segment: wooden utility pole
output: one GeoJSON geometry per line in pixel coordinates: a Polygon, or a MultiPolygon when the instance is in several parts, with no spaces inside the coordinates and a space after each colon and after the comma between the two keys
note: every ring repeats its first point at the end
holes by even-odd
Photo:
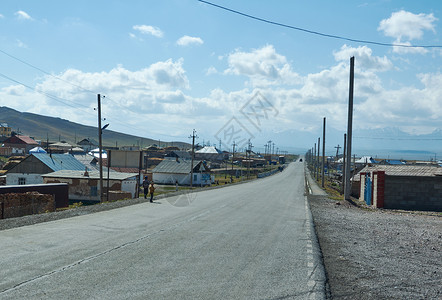
{"type": "Polygon", "coordinates": [[[233,172],[234,160],[235,148],[236,144],[234,140],[232,147],[233,146],[232,158],[231,171],[231,182],[233,182],[233,172]]]}
{"type": "Polygon", "coordinates": [[[323,136],[322,157],[322,185],[323,189],[325,185],[324,180],[325,182],[325,137],[326,123],[326,119],[324,116],[323,121],[323,136]]]}
{"type": "Polygon", "coordinates": [[[339,152],[340,148],[341,148],[339,144],[333,148],[336,148],[337,149],[336,154],[336,160],[338,160],[339,152]]]}
{"type": "Polygon", "coordinates": [[[316,175],[316,152],[317,146],[316,148],[316,143],[314,143],[314,151],[312,160],[313,168],[313,177],[317,176],[316,175]]]}
{"type": "Polygon", "coordinates": [[[193,185],[193,172],[194,156],[195,138],[196,137],[195,133],[196,133],[195,129],[193,129],[193,132],[191,136],[190,136],[192,139],[192,146],[191,163],[191,171],[190,186],[192,189],[193,185]]]}
{"type": "Polygon", "coordinates": [[[346,166],[346,173],[344,188],[344,198],[348,200],[350,199],[351,189],[351,163],[352,131],[353,107],[353,103],[354,81],[354,57],[350,57],[350,71],[349,94],[348,118],[347,137],[347,149],[346,153],[347,157],[346,166]]]}
{"type": "Polygon", "coordinates": [[[344,138],[343,155],[342,173],[342,187],[341,194],[344,194],[345,179],[346,167],[346,144],[347,140],[346,139],[347,135],[345,134],[344,133],[344,138]]]}
{"type": "Polygon", "coordinates": [[[98,113],[98,128],[99,148],[99,186],[100,192],[99,194],[101,203],[103,200],[103,178],[102,157],[102,136],[101,115],[101,95],[99,94],[97,95],[98,105],[98,109],[97,107],[98,113]]]}
{"type": "Polygon", "coordinates": [[[317,159],[316,157],[317,163],[317,170],[316,179],[319,181],[320,164],[320,159],[319,161],[320,153],[320,136],[318,139],[317,148],[318,146],[317,153],[317,159]]]}
{"type": "MultiPolygon", "coordinates": [[[[107,188],[106,197],[106,201],[109,202],[109,189],[110,189],[109,185],[110,177],[111,159],[111,150],[108,150],[107,157],[108,160],[107,165],[107,188]]],[[[139,196],[139,182],[137,182],[136,187],[137,187],[136,198],[140,197],[139,196]]]]}

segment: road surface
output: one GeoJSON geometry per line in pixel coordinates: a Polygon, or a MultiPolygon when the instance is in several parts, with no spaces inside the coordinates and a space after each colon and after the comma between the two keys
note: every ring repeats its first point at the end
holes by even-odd
{"type": "Polygon", "coordinates": [[[152,204],[145,203],[93,214],[0,231],[0,299],[324,299],[325,277],[310,214],[304,193],[304,164],[297,162],[289,165],[284,172],[252,182],[162,199],[152,204]]]}

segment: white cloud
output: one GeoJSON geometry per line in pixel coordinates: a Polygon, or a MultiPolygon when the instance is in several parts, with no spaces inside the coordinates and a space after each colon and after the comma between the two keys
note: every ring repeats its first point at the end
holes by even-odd
{"type": "MultiPolygon", "coordinates": [[[[402,10],[392,13],[390,18],[382,20],[379,25],[378,30],[383,32],[385,36],[393,37],[395,39],[394,44],[411,45],[411,41],[420,39],[424,36],[424,31],[431,31],[435,34],[435,23],[438,19],[432,14],[423,14],[425,13],[415,14],[402,10]]],[[[394,47],[394,52],[399,53],[425,53],[428,51],[423,48],[399,47],[394,47]]]]}
{"type": "Polygon", "coordinates": [[[161,38],[164,35],[162,31],[158,27],[154,27],[149,25],[136,25],[132,28],[137,31],[138,31],[143,34],[153,35],[153,36],[161,38]]]}
{"type": "MultiPolygon", "coordinates": [[[[202,138],[213,138],[226,122],[235,116],[249,129],[254,130],[238,112],[258,90],[279,112],[277,118],[266,120],[262,135],[278,131],[292,129],[310,131],[322,126],[322,117],[327,117],[327,126],[343,131],[346,127],[348,95],[349,65],[349,56],[355,56],[355,97],[354,128],[361,128],[378,126],[385,127],[414,128],[421,132],[439,127],[442,116],[442,89],[442,74],[427,73],[418,75],[418,88],[411,85],[389,91],[377,74],[388,70],[395,71],[393,64],[384,56],[376,56],[373,50],[365,46],[353,48],[345,45],[333,53],[336,62],[329,67],[303,77],[295,73],[292,66],[284,56],[276,52],[273,46],[267,46],[247,52],[238,50],[225,57],[229,65],[224,75],[244,76],[251,82],[250,86],[244,85],[235,90],[222,87],[211,90],[207,96],[195,97],[190,95],[190,82],[182,59],[159,61],[139,70],[129,70],[121,66],[102,72],[84,72],[80,70],[69,69],[58,75],[63,81],[47,75],[35,88],[42,93],[53,95],[61,99],[53,99],[16,85],[0,89],[0,99],[21,111],[27,111],[64,118],[87,125],[96,126],[96,95],[85,90],[100,92],[107,97],[102,100],[103,117],[107,118],[113,130],[139,135],[152,137],[153,131],[177,136],[182,141],[195,127],[202,138]],[[138,132],[132,128],[140,128],[138,132]]],[[[211,66],[205,74],[213,74],[218,71],[211,66]]]]}
{"type": "Polygon", "coordinates": [[[403,10],[396,12],[392,13],[391,17],[387,19],[382,20],[379,25],[378,30],[383,31],[385,35],[402,40],[404,37],[408,40],[421,39],[425,30],[430,30],[435,32],[435,26],[434,22],[438,20],[438,19],[434,17],[432,13],[430,14],[415,14],[403,10]]]}
{"type": "Polygon", "coordinates": [[[223,73],[227,74],[231,74],[248,76],[250,78],[252,86],[262,86],[278,84],[299,84],[299,75],[293,72],[284,55],[279,55],[271,44],[258,49],[256,49],[250,52],[243,52],[238,50],[228,56],[229,68],[223,73]]]}
{"type": "Polygon", "coordinates": [[[402,42],[398,40],[397,39],[394,43],[394,44],[399,45],[408,46],[406,47],[398,46],[394,46],[393,48],[393,52],[400,54],[424,54],[428,52],[428,50],[422,47],[407,47],[413,45],[409,42],[402,42]]]}
{"type": "Polygon", "coordinates": [[[200,45],[204,43],[202,39],[198,37],[193,37],[185,35],[186,36],[184,36],[177,40],[176,44],[180,46],[198,45],[200,45]]]}
{"type": "Polygon", "coordinates": [[[357,48],[350,47],[344,44],[338,52],[334,52],[334,56],[336,61],[340,61],[349,62],[350,57],[354,56],[356,61],[355,65],[361,68],[370,70],[379,71],[385,71],[390,70],[394,67],[392,63],[386,56],[382,57],[372,56],[372,50],[366,46],[361,46],[357,48]]]}
{"type": "Polygon", "coordinates": [[[216,68],[212,66],[208,68],[206,72],[206,75],[210,75],[217,74],[218,72],[216,68]]]}
{"type": "Polygon", "coordinates": [[[4,93],[7,95],[20,96],[25,94],[26,89],[24,86],[20,85],[15,85],[11,86],[5,87],[1,89],[3,93],[4,93]]]}
{"type": "Polygon", "coordinates": [[[21,10],[20,10],[16,12],[15,15],[19,20],[33,20],[33,18],[27,13],[21,10]]]}

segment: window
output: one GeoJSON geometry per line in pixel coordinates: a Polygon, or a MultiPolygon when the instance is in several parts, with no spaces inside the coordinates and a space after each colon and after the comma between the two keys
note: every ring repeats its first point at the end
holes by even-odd
{"type": "Polygon", "coordinates": [[[194,177],[193,181],[196,182],[197,180],[197,175],[194,175],[194,177]]]}
{"type": "Polygon", "coordinates": [[[25,185],[26,183],[26,178],[24,178],[20,177],[19,179],[18,177],[18,185],[25,185]]]}

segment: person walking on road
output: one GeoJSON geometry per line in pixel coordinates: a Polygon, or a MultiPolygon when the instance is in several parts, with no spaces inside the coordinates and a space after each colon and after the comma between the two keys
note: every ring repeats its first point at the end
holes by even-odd
{"type": "Polygon", "coordinates": [[[152,182],[149,187],[150,197],[150,201],[152,204],[153,200],[154,192],[155,190],[154,183],[152,182]]]}
{"type": "Polygon", "coordinates": [[[145,176],[142,184],[144,191],[144,198],[147,199],[147,195],[149,190],[149,183],[148,178],[149,177],[145,176]]]}

